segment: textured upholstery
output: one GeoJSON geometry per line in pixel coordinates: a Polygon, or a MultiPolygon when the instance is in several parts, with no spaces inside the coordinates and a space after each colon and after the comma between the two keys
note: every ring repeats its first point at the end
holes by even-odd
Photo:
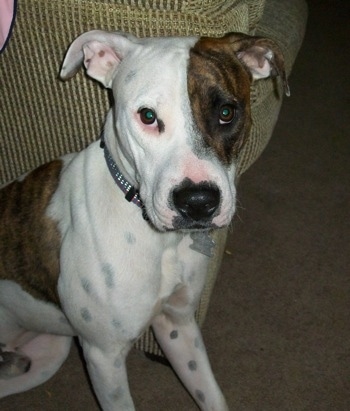
{"type": "Polygon", "coordinates": [[[171,1],[167,0],[140,1],[134,0],[84,0],[28,0],[18,3],[18,11],[12,39],[0,59],[0,146],[1,154],[0,175],[0,185],[39,165],[62,154],[80,149],[98,137],[105,113],[109,105],[108,94],[83,74],[83,69],[70,83],[63,83],[57,79],[60,65],[70,41],[83,32],[92,29],[123,30],[140,36],[177,35],[198,35],[220,36],[229,31],[237,31],[248,32],[259,19],[264,0],[254,1],[259,7],[249,7],[245,0],[228,1],[214,0],[171,1]]]}
{"type": "MultiPolygon", "coordinates": [[[[188,35],[199,35],[220,36],[232,30],[255,34],[269,35],[280,44],[286,55],[286,67],[289,74],[303,37],[306,19],[306,6],[304,0],[266,0],[239,0],[232,1],[214,0],[54,0],[26,0],[19,3],[17,19],[9,46],[0,57],[0,185],[45,162],[63,154],[82,149],[99,136],[105,114],[109,106],[108,93],[97,84],[86,78],[82,70],[71,81],[64,83],[58,80],[59,68],[66,49],[72,39],[86,30],[95,29],[122,30],[141,36],[188,35]]],[[[255,83],[251,91],[253,126],[250,136],[239,158],[239,174],[245,171],[259,156],[269,141],[282,101],[282,92],[277,82],[269,79],[255,83]]],[[[204,320],[210,297],[224,249],[227,231],[222,230],[213,234],[217,243],[216,252],[209,266],[206,284],[197,313],[199,324],[204,320]]],[[[151,332],[147,332],[137,343],[139,348],[155,354],[160,353],[151,332]]]]}

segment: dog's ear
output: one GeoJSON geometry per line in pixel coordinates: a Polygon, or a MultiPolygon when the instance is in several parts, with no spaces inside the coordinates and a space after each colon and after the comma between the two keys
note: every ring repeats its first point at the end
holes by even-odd
{"type": "Polygon", "coordinates": [[[61,79],[66,80],[74,76],[83,62],[89,76],[102,83],[105,87],[110,88],[116,71],[118,66],[128,52],[135,44],[132,40],[134,37],[123,33],[94,30],[83,34],[76,38],[70,46],[67,52],[61,68],[60,75],[61,79]]]}
{"type": "Polygon", "coordinates": [[[282,80],[284,89],[286,95],[290,97],[290,92],[286,75],[283,54],[281,50],[275,42],[270,39],[262,37],[256,37],[238,33],[230,33],[223,37],[223,39],[228,40],[232,46],[237,57],[251,72],[253,79],[260,79],[268,77],[273,77],[280,76],[282,80]]]}

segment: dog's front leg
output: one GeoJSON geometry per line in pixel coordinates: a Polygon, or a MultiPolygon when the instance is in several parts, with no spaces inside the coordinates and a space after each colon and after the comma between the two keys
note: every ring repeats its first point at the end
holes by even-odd
{"type": "Polygon", "coordinates": [[[129,389],[125,362],[126,356],[129,351],[131,344],[118,345],[118,350],[108,351],[92,345],[83,340],[81,343],[89,374],[96,394],[103,411],[134,411],[135,409],[130,393],[129,389]]]}
{"type": "Polygon", "coordinates": [[[193,314],[190,318],[180,319],[163,313],[157,316],[152,323],[152,326],[158,341],[171,364],[181,380],[197,403],[201,410],[206,411],[227,411],[228,407],[221,391],[213,375],[199,328],[195,320],[193,314]]]}

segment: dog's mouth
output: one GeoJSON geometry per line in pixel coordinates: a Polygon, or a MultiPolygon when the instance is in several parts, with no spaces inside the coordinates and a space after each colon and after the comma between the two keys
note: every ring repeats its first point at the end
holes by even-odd
{"type": "Polygon", "coordinates": [[[177,231],[188,232],[208,231],[225,227],[230,223],[235,208],[233,202],[228,200],[229,192],[224,194],[221,188],[214,181],[208,181],[197,183],[193,183],[190,179],[185,179],[178,185],[173,187],[167,194],[163,195],[156,191],[157,195],[151,197],[144,194],[146,211],[149,223],[158,231],[163,232],[177,231]]]}
{"type": "Polygon", "coordinates": [[[200,221],[184,217],[180,215],[175,215],[170,219],[164,218],[164,219],[153,213],[149,215],[145,207],[144,207],[142,211],[143,217],[155,230],[162,232],[172,232],[176,231],[185,232],[189,232],[208,231],[219,228],[222,228],[222,225],[218,225],[213,222],[213,218],[200,220],[200,221]]]}

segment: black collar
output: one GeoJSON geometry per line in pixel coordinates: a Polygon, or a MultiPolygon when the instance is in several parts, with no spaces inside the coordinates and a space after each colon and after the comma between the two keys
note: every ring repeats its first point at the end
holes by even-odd
{"type": "Polygon", "coordinates": [[[104,152],[105,159],[109,170],[117,186],[122,190],[125,195],[125,199],[129,202],[133,203],[142,209],[144,219],[148,220],[144,204],[141,199],[139,193],[126,179],[119,169],[117,165],[113,159],[105,143],[103,136],[101,138],[100,147],[103,148],[104,152]]]}

